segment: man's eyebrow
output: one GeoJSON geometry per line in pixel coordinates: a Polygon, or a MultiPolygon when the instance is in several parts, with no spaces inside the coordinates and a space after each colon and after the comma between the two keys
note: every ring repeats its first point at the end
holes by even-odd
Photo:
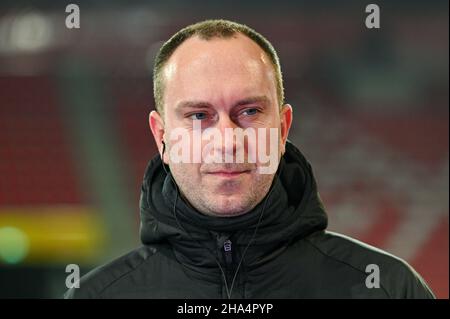
{"type": "Polygon", "coordinates": [[[249,97],[239,101],[234,104],[233,107],[251,104],[259,103],[264,105],[265,106],[269,105],[270,104],[270,100],[268,97],[264,96],[256,96],[252,97],[249,97]]]}
{"type": "Polygon", "coordinates": [[[212,106],[212,104],[208,102],[202,101],[182,101],[178,103],[175,108],[176,110],[180,110],[186,108],[211,108],[212,106]]]}
{"type": "MultiPolygon", "coordinates": [[[[187,108],[213,108],[213,105],[211,103],[204,101],[181,101],[176,105],[175,109],[178,111],[187,108]]],[[[234,107],[251,104],[258,103],[264,104],[264,106],[270,105],[270,101],[268,97],[264,96],[253,96],[255,97],[251,97],[245,98],[234,103],[233,106],[234,107]]]]}

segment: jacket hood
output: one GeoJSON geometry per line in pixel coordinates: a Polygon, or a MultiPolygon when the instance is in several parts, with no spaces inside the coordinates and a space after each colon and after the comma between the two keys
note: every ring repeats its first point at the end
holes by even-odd
{"type": "Polygon", "coordinates": [[[149,163],[144,176],[140,200],[140,214],[141,218],[140,233],[141,240],[144,245],[167,243],[171,245],[175,253],[183,262],[198,266],[210,266],[215,263],[206,257],[205,247],[214,250],[219,248],[217,238],[231,238],[234,245],[244,247],[251,241],[251,248],[247,254],[245,260],[246,264],[255,264],[273,254],[273,250],[280,250],[291,242],[327,227],[327,216],[323,205],[320,199],[311,166],[298,149],[288,141],[286,145],[286,151],[281,160],[270,190],[260,203],[251,211],[243,215],[232,217],[217,217],[204,215],[194,209],[179,196],[178,191],[169,172],[165,171],[159,155],[155,156],[149,163]]]}

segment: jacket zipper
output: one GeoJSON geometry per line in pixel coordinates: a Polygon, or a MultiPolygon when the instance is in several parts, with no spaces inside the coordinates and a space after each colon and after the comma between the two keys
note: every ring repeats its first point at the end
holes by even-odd
{"type": "Polygon", "coordinates": [[[228,270],[231,270],[232,262],[232,243],[229,239],[225,241],[223,245],[225,257],[225,260],[227,267],[228,270]]]}
{"type": "Polygon", "coordinates": [[[232,265],[233,261],[232,254],[232,244],[231,240],[227,239],[224,243],[223,245],[225,261],[225,268],[226,276],[228,284],[229,286],[231,282],[233,274],[233,269],[232,265]]]}

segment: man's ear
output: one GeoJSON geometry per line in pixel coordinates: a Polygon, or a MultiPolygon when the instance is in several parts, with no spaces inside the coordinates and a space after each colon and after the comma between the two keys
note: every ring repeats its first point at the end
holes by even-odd
{"type": "Polygon", "coordinates": [[[160,115],[157,111],[151,111],[149,115],[149,125],[157,146],[159,152],[161,157],[164,161],[164,163],[169,164],[164,153],[163,155],[164,144],[163,146],[164,140],[164,134],[165,132],[164,123],[160,115]]]}
{"type": "Polygon", "coordinates": [[[284,104],[282,108],[280,115],[281,125],[281,141],[282,145],[281,150],[281,154],[285,154],[285,147],[292,121],[293,112],[292,107],[290,104],[284,104]]]}

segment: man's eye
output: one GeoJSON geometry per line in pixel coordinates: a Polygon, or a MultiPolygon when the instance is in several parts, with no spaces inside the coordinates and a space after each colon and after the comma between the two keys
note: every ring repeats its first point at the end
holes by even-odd
{"type": "Polygon", "coordinates": [[[199,112],[195,113],[189,116],[193,120],[203,120],[207,118],[207,114],[202,112],[199,112]]]}
{"type": "Polygon", "coordinates": [[[248,115],[254,115],[258,113],[258,109],[254,108],[252,108],[245,110],[243,113],[243,114],[248,115]]]}

